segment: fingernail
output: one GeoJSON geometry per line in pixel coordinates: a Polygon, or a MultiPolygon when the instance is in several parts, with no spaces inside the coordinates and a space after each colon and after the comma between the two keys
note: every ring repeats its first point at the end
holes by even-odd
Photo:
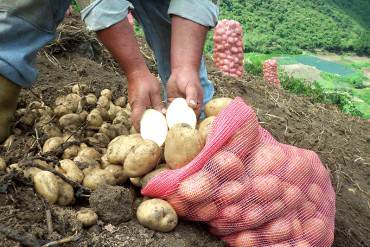
{"type": "Polygon", "coordinates": [[[164,108],[160,111],[164,114],[166,114],[166,109],[164,108]]]}
{"type": "Polygon", "coordinates": [[[195,107],[196,106],[196,102],[194,100],[190,100],[189,103],[190,106],[195,107]]]}

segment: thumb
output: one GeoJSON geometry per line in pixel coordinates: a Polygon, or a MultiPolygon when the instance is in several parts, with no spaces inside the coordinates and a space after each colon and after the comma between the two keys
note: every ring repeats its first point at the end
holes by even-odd
{"type": "Polygon", "coordinates": [[[140,121],[143,114],[145,110],[145,107],[141,106],[142,105],[133,104],[132,108],[131,120],[134,127],[136,131],[140,133],[140,121]]]}
{"type": "Polygon", "coordinates": [[[187,103],[192,109],[196,109],[199,101],[198,96],[197,88],[193,85],[192,86],[191,84],[186,87],[186,99],[187,103]]]}

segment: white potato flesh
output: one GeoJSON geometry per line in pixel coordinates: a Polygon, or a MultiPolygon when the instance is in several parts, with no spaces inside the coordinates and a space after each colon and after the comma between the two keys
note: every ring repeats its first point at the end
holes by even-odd
{"type": "Polygon", "coordinates": [[[171,128],[175,125],[178,124],[183,124],[181,123],[187,124],[193,128],[195,128],[197,123],[197,120],[196,115],[193,109],[189,107],[185,99],[181,98],[176,98],[176,99],[172,101],[167,110],[166,116],[168,127],[171,128]]]}
{"type": "Polygon", "coordinates": [[[162,113],[156,110],[152,109],[147,109],[144,113],[140,123],[140,131],[141,135],[144,140],[150,140],[154,142],[160,147],[164,144],[168,131],[166,118],[165,117],[162,113]]]}

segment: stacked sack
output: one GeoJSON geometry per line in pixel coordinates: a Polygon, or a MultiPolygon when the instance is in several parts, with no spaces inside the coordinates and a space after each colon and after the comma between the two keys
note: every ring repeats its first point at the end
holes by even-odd
{"type": "Polygon", "coordinates": [[[212,123],[205,147],[190,163],[179,169],[162,172],[151,180],[142,190],[142,194],[151,197],[166,199],[175,209],[178,215],[188,220],[207,222],[212,233],[226,241],[231,246],[243,247],[288,246],[301,247],[305,246],[328,247],[333,243],[334,235],[335,205],[335,195],[328,172],[321,162],[317,154],[311,151],[280,143],[273,138],[271,134],[260,126],[254,111],[238,97],[219,113],[212,123]]]}
{"type": "Polygon", "coordinates": [[[278,77],[278,65],[276,60],[272,59],[264,61],[263,70],[264,80],[271,84],[276,86],[280,86],[280,81],[278,77]]]}
{"type": "Polygon", "coordinates": [[[243,63],[244,56],[243,45],[243,30],[241,25],[239,22],[232,20],[221,20],[216,27],[214,33],[214,60],[215,64],[224,74],[235,77],[239,77],[242,76],[244,70],[243,63]]]}

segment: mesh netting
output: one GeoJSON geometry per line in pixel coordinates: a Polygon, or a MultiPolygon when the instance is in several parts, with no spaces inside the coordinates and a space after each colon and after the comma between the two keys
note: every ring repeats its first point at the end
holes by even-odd
{"type": "Polygon", "coordinates": [[[272,59],[268,60],[266,60],[263,65],[263,74],[265,81],[266,81],[271,84],[276,86],[280,86],[280,81],[278,77],[278,65],[276,60],[272,59]]]}
{"type": "Polygon", "coordinates": [[[232,20],[221,20],[216,27],[214,33],[214,63],[224,74],[229,75],[234,77],[238,77],[242,76],[244,70],[243,63],[244,59],[243,42],[243,30],[241,25],[239,22],[232,20]]]}
{"type": "Polygon", "coordinates": [[[334,237],[335,195],[328,172],[321,162],[316,153],[277,142],[270,133],[261,127],[253,110],[240,98],[236,98],[233,102],[218,115],[214,121],[204,149],[192,162],[180,169],[163,172],[149,182],[141,192],[147,196],[167,199],[175,209],[179,216],[187,220],[207,222],[210,227],[210,232],[225,240],[231,246],[313,246],[322,247],[331,246],[334,237]]]}

